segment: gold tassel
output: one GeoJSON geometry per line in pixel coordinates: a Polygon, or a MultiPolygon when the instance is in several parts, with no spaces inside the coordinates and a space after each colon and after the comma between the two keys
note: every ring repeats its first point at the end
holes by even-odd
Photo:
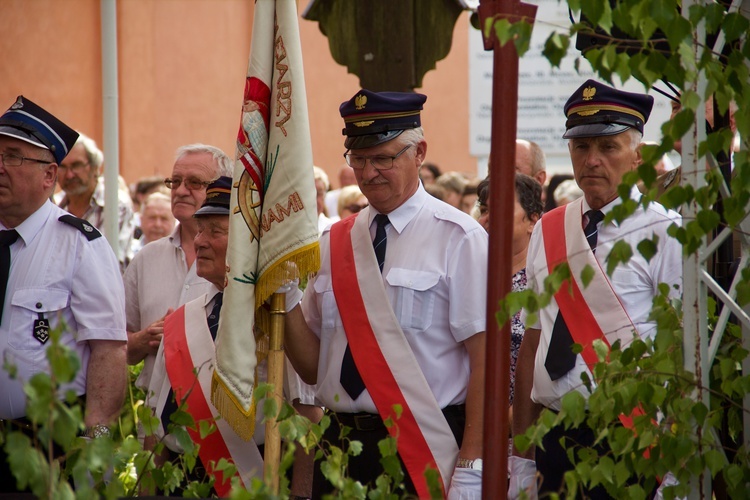
{"type": "Polygon", "coordinates": [[[255,395],[254,391],[253,396],[249,410],[245,411],[223,382],[218,376],[215,370],[212,377],[211,390],[212,402],[224,419],[232,428],[238,436],[245,441],[250,441],[253,437],[255,429],[256,406],[255,395]]]}
{"type": "Polygon", "coordinates": [[[320,251],[318,241],[300,248],[276,262],[270,267],[263,272],[256,283],[255,295],[256,297],[256,310],[262,310],[264,302],[284,284],[290,280],[288,265],[289,261],[297,265],[297,277],[302,277],[318,271],[320,266],[320,251]]]}

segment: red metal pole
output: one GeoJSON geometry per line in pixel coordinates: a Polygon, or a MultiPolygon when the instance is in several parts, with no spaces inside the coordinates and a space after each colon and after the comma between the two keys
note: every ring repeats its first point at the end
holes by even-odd
{"type": "MultiPolygon", "coordinates": [[[[494,50],[493,75],[491,149],[489,169],[490,175],[489,196],[491,200],[490,210],[489,255],[487,290],[487,316],[486,381],[484,406],[483,499],[505,498],[508,488],[507,479],[508,439],[510,432],[508,415],[510,375],[510,326],[507,321],[500,330],[496,320],[497,304],[511,289],[511,275],[513,218],[515,194],[514,184],[515,168],[515,147],[517,124],[518,80],[518,56],[512,42],[501,47],[493,29],[484,39],[485,50],[494,50]]],[[[516,0],[480,0],[479,10],[480,24],[484,29],[486,19],[507,17],[511,22],[518,22],[522,16],[529,18],[527,22],[533,22],[536,12],[536,6],[524,4],[516,0]]]]}

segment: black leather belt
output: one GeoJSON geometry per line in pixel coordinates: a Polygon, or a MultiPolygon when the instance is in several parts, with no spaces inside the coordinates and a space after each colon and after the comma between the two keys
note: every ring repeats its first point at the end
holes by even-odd
{"type": "MultiPolygon", "coordinates": [[[[359,431],[363,431],[367,432],[371,431],[382,430],[386,428],[380,415],[364,412],[353,413],[333,412],[332,419],[337,420],[341,425],[346,426],[359,431]]],[[[455,405],[445,407],[442,412],[450,422],[451,418],[465,415],[465,404],[455,405]]]]}

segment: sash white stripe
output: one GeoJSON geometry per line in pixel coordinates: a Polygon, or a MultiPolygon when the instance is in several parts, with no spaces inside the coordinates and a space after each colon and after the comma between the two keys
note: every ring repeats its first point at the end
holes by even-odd
{"type": "Polygon", "coordinates": [[[381,350],[390,367],[399,367],[395,370],[391,370],[435,458],[447,493],[459,450],[452,432],[436,400],[402,331],[388,299],[373,248],[366,216],[357,217],[351,231],[351,236],[358,282],[367,314],[381,350]],[[384,311],[388,312],[386,317],[384,311]]]}
{"type": "Polygon", "coordinates": [[[224,441],[239,472],[245,486],[249,487],[252,477],[263,478],[263,458],[254,442],[246,442],[240,438],[220,415],[211,402],[211,380],[215,363],[214,343],[207,325],[205,306],[207,302],[207,295],[189,302],[185,306],[185,325],[190,353],[194,367],[198,370],[198,378],[201,390],[216,421],[216,425],[224,441]]]}
{"type": "Polygon", "coordinates": [[[624,347],[634,339],[635,327],[615,292],[606,274],[589,246],[582,227],[583,205],[583,197],[566,205],[565,220],[565,235],[569,267],[588,306],[610,345],[619,339],[624,347]],[[594,271],[594,276],[588,286],[584,286],[581,277],[583,271],[586,266],[590,266],[594,271]]]}

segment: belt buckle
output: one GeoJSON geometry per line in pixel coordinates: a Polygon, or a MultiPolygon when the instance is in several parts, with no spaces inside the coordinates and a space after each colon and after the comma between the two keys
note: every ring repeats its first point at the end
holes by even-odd
{"type": "Polygon", "coordinates": [[[376,427],[373,423],[374,415],[354,415],[354,420],[355,428],[360,431],[373,431],[376,427]]]}

